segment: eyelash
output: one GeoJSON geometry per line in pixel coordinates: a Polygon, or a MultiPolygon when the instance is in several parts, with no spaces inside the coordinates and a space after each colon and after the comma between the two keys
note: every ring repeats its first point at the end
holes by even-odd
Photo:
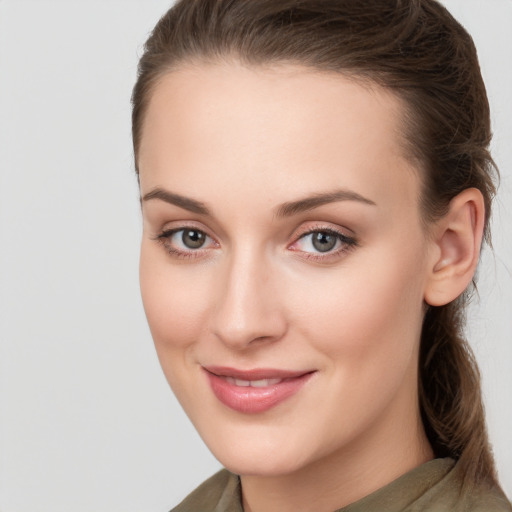
{"type": "MultiPolygon", "coordinates": [[[[316,233],[321,233],[335,237],[341,243],[341,247],[333,251],[327,251],[323,254],[319,251],[318,253],[314,253],[303,251],[296,249],[289,249],[295,252],[300,252],[305,259],[321,262],[327,262],[340,256],[344,253],[349,252],[359,245],[356,238],[348,236],[342,232],[331,227],[319,226],[314,226],[316,227],[300,233],[295,236],[295,241],[287,247],[289,248],[303,240],[307,237],[316,233]]],[[[182,227],[165,230],[156,236],[154,239],[162,244],[168,253],[172,256],[179,259],[187,259],[200,258],[207,249],[203,248],[184,250],[177,249],[169,244],[169,240],[178,233],[188,230],[201,233],[210,240],[218,247],[218,243],[204,231],[193,226],[180,226],[182,227]]]]}
{"type": "Polygon", "coordinates": [[[311,228],[295,237],[295,241],[290,247],[305,239],[308,236],[318,233],[326,234],[334,237],[342,244],[338,249],[329,251],[324,253],[318,252],[314,253],[292,249],[297,252],[301,252],[303,257],[309,260],[320,262],[328,262],[334,259],[341,257],[341,255],[350,251],[357,247],[359,244],[356,238],[347,235],[340,230],[330,227],[319,225],[311,228]]]}
{"type": "Polygon", "coordinates": [[[155,237],[155,240],[161,243],[170,255],[179,259],[191,259],[201,257],[202,253],[207,249],[202,248],[185,250],[181,250],[171,246],[169,241],[173,235],[187,230],[202,233],[204,236],[213,241],[213,238],[211,237],[204,231],[194,226],[182,226],[182,227],[165,230],[155,237]]]}

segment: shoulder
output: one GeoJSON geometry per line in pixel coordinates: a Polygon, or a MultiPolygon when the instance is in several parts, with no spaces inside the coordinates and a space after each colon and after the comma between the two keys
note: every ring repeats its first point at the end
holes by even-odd
{"type": "Polygon", "coordinates": [[[235,512],[239,509],[242,512],[240,494],[239,478],[235,475],[224,469],[223,469],[205,481],[184,499],[181,503],[171,510],[171,512],[218,512],[231,511],[235,512]]]}
{"type": "Polygon", "coordinates": [[[503,492],[497,485],[491,482],[486,482],[474,485],[464,485],[463,480],[456,464],[448,474],[429,490],[406,511],[410,512],[431,511],[440,512],[512,512],[512,505],[503,492]]]}
{"type": "Polygon", "coordinates": [[[469,492],[466,500],[467,506],[466,510],[473,512],[512,512],[512,505],[500,488],[495,486],[484,486],[475,488],[469,492]]]}
{"type": "Polygon", "coordinates": [[[445,458],[430,461],[408,472],[386,486],[376,491],[370,495],[338,511],[339,512],[487,512],[512,512],[512,506],[498,486],[492,483],[486,483],[475,485],[464,485],[464,479],[460,468],[453,459],[445,458]]]}

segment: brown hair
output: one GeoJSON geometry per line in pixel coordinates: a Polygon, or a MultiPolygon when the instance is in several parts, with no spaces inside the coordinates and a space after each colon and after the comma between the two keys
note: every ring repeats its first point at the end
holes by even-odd
{"type": "MultiPolygon", "coordinates": [[[[183,63],[233,57],[248,64],[294,63],[320,70],[341,73],[388,88],[404,101],[406,146],[409,155],[423,171],[422,213],[426,224],[442,216],[447,210],[450,200],[466,188],[476,187],[483,193],[486,209],[485,232],[487,241],[491,200],[495,192],[493,178],[498,175],[488,149],[491,137],[488,102],[472,38],[437,0],[264,0],[181,0],[160,19],[145,45],[133,94],[132,130],[136,167],[144,117],[153,88],[162,76],[183,63]]],[[[494,463],[487,436],[478,369],[471,350],[463,335],[465,305],[469,296],[467,292],[455,301],[442,307],[429,307],[424,319],[419,358],[419,392],[421,412],[426,432],[436,456],[450,456],[460,461],[458,467],[467,483],[496,482],[494,463]]]]}

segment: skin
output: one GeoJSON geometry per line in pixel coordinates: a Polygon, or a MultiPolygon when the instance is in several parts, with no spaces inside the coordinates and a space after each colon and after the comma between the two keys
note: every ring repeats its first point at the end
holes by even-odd
{"type": "Polygon", "coordinates": [[[138,159],[144,224],[140,268],[141,287],[145,310],[162,368],[175,394],[207,445],[223,465],[241,476],[245,511],[305,511],[312,502],[316,511],[333,511],[374,491],[434,456],[421,424],[417,395],[418,349],[425,302],[442,303],[464,290],[476,264],[479,241],[469,234],[462,243],[458,234],[479,231],[483,214],[477,192],[458,200],[448,217],[426,236],[419,208],[421,172],[407,159],[403,151],[399,99],[382,88],[363,85],[342,76],[311,71],[299,66],[247,67],[235,62],[188,65],[163,77],[153,92],[146,115],[138,159]],[[316,372],[298,393],[264,413],[245,414],[229,409],[214,396],[202,368],[211,364],[241,369],[273,368],[316,372]],[[307,232],[333,230],[356,241],[353,246],[339,241],[332,252],[318,253],[307,232]],[[313,195],[342,190],[346,196],[304,211],[283,213],[283,205],[313,195]],[[208,236],[199,250],[182,246],[181,235],[162,237],[163,231],[184,228],[199,230],[208,236]],[[170,204],[158,189],[203,203],[209,214],[188,203],[170,204]]]}

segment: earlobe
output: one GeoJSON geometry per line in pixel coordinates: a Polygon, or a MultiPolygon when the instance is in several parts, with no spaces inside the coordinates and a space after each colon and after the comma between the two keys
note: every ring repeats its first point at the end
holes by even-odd
{"type": "Polygon", "coordinates": [[[449,212],[434,225],[433,238],[434,249],[432,253],[431,269],[425,291],[425,300],[429,305],[436,306],[444,305],[452,301],[462,294],[473,278],[479,259],[484,227],[485,211],[483,196],[478,189],[471,188],[463,191],[450,201],[449,212]]]}

